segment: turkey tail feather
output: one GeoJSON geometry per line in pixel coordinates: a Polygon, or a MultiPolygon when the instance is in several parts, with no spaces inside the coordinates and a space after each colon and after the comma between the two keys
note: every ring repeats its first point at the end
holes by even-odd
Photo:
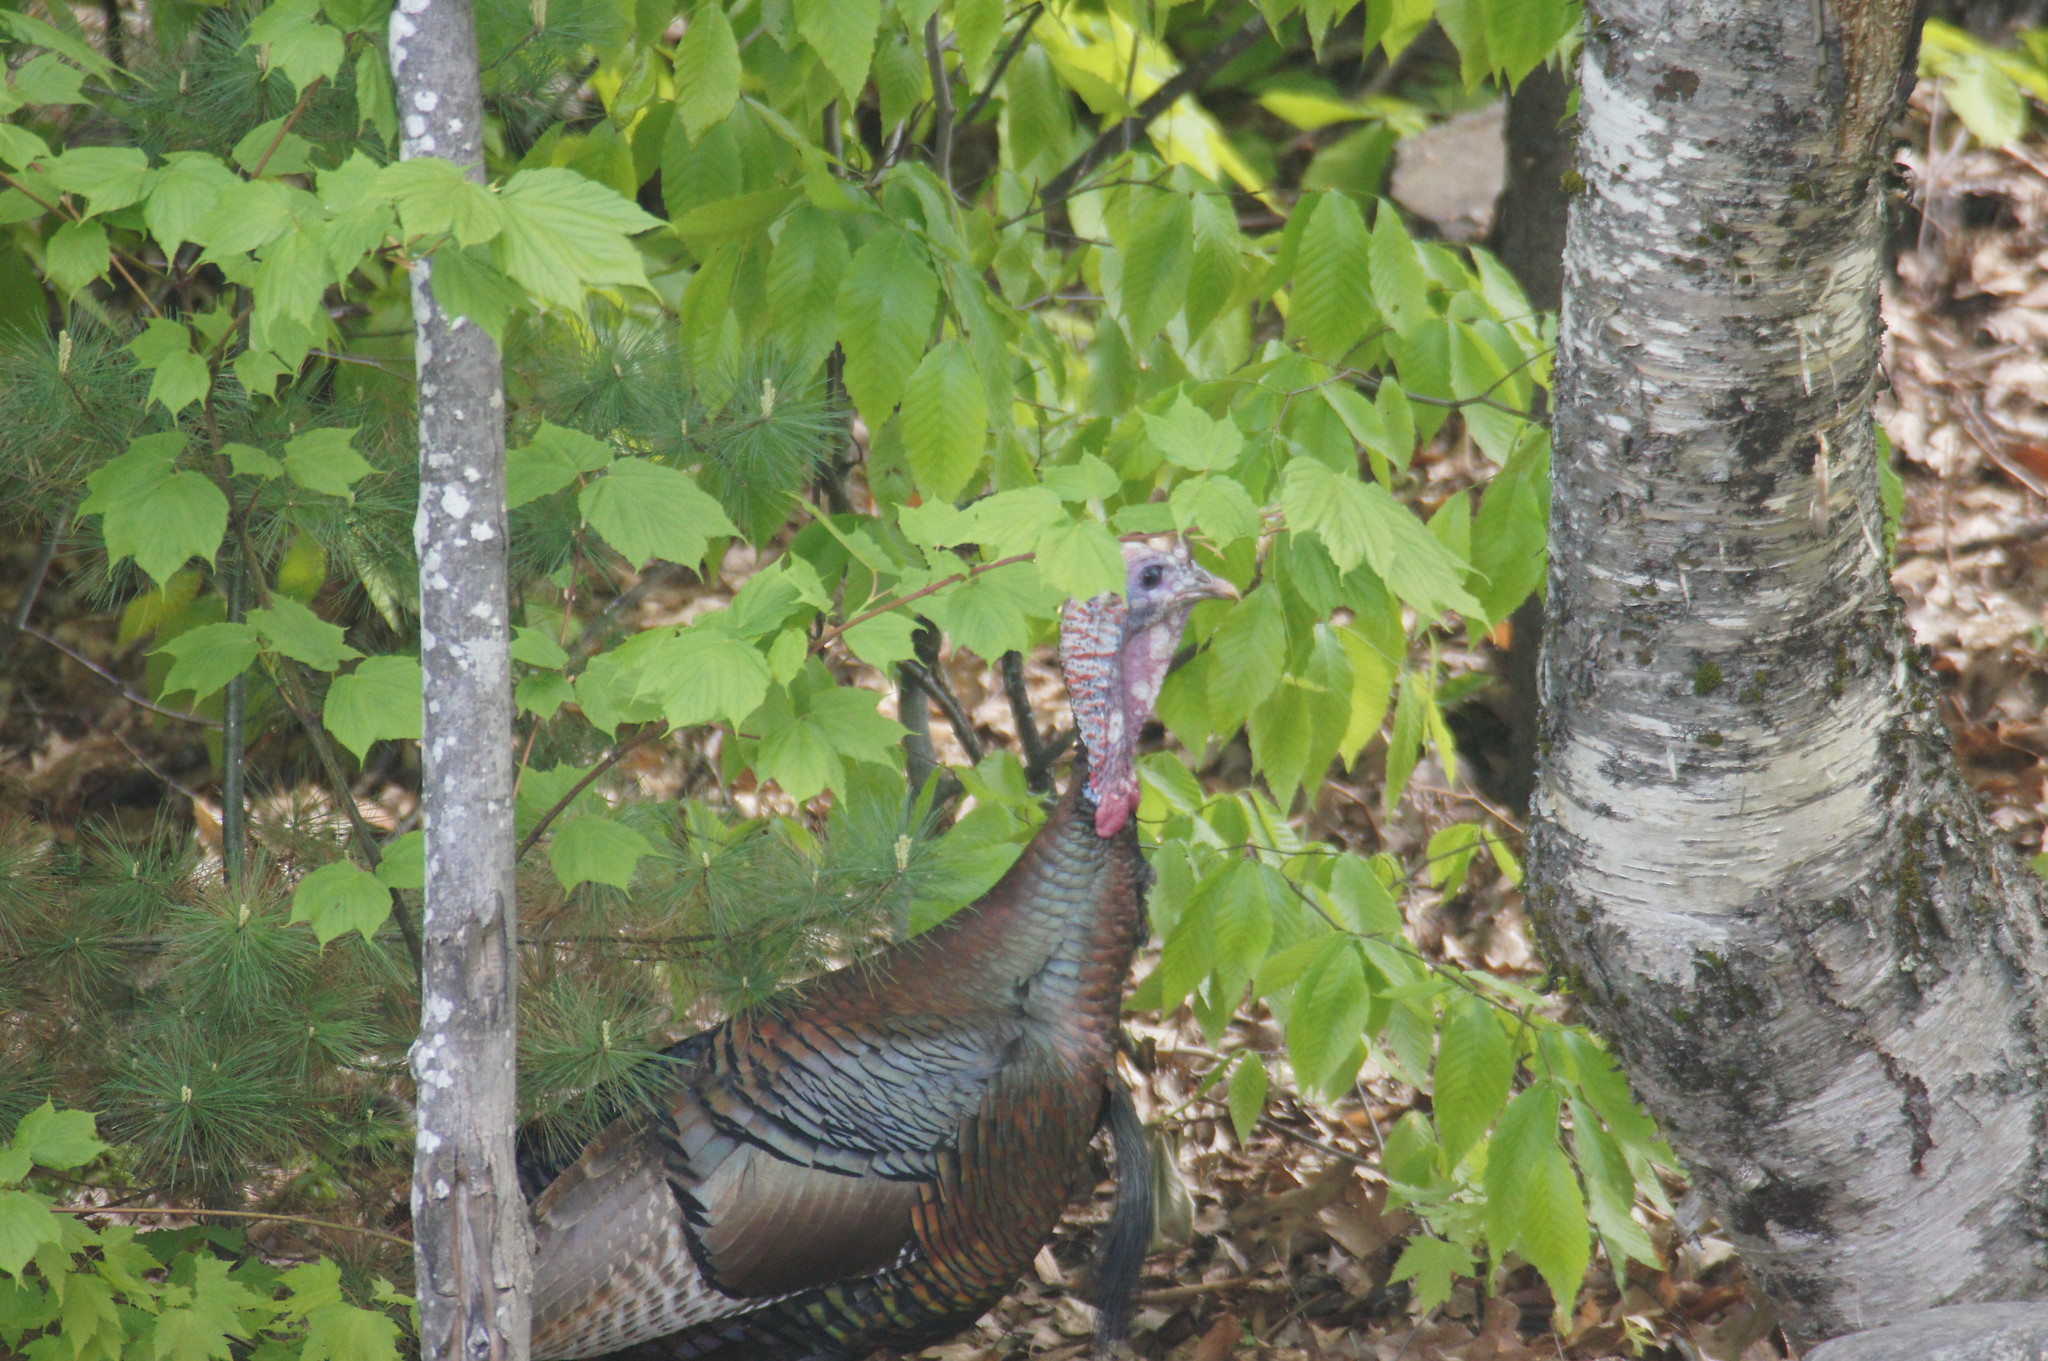
{"type": "Polygon", "coordinates": [[[1129,1092],[1121,1079],[1111,1072],[1105,1120],[1111,1136],[1116,1166],[1117,1192],[1112,1216],[1100,1234],[1092,1276],[1092,1291],[1097,1310],[1096,1349],[1100,1355],[1109,1355],[1128,1338],[1133,1294],[1154,1233],[1152,1148],[1129,1092]]]}

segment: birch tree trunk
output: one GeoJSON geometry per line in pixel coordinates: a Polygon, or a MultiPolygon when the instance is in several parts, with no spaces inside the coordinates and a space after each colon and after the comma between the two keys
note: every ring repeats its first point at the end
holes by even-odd
{"type": "Polygon", "coordinates": [[[2048,968],[2040,887],[1988,828],[1954,764],[1927,673],[1888,583],[1872,423],[1891,124],[1913,70],[1913,0],[1606,0],[1589,18],[1561,344],[1541,789],[1532,852],[1533,901],[1552,957],[1607,1036],[1795,1337],[1811,1341],[1951,1301],[2008,1299],[2043,1292],[2043,974],[2048,968]]]}
{"type": "MultiPolygon", "coordinates": [[[[415,263],[412,277],[419,393],[420,499],[415,531],[419,556],[425,708],[422,748],[427,839],[420,1036],[411,1056],[418,1089],[416,1158],[412,1195],[423,1357],[523,1361],[528,1351],[530,1243],[515,1167],[517,941],[502,374],[496,345],[474,323],[451,319],[435,301],[431,259],[415,263]]],[[[481,183],[483,116],[472,14],[468,0],[402,0],[390,19],[390,52],[406,158],[434,154],[453,161],[481,183]]]]}

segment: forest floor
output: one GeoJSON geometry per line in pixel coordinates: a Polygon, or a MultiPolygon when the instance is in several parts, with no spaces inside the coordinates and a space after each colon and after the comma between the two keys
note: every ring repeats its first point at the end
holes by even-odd
{"type": "MultiPolygon", "coordinates": [[[[1220,1101],[1195,1092],[1223,1050],[1246,1045],[1276,1056],[1286,1047],[1265,1016],[1244,1014],[1220,1047],[1182,1016],[1136,1021],[1141,1113],[1166,1128],[1177,1152],[1162,1190],[1182,1209],[1183,1242],[1151,1257],[1141,1287],[1132,1350],[1153,1361],[1324,1361],[1493,1361],[1640,1356],[1689,1361],[1762,1361],[1787,1354],[1767,1309],[1749,1293],[1731,1247],[1679,1201],[1684,1226],[1648,1217],[1665,1266],[1616,1279],[1598,1264],[1564,1331],[1552,1329],[1550,1295],[1530,1270],[1509,1265],[1486,1294],[1462,1285],[1443,1307],[1418,1320],[1388,1279],[1411,1220],[1386,1208],[1386,1186],[1374,1170],[1379,1138],[1418,1096],[1369,1069],[1353,1100],[1331,1109],[1280,1095],[1252,1139],[1240,1146],[1220,1101]]],[[[2027,858],[2042,851],[2048,794],[2048,416],[2048,141],[1990,153],[1941,137],[1930,151],[1924,115],[1908,160],[1912,197],[1886,302],[1890,389],[1882,409],[1907,485],[1894,577],[1913,627],[1947,685],[1943,705],[1964,764],[2002,833],[2027,858]]],[[[0,639],[0,813],[24,811],[60,827],[106,818],[142,828],[172,807],[212,835],[206,751],[187,731],[167,731],[134,702],[142,661],[112,615],[59,606],[65,626],[52,637],[0,639]]],[[[1399,816],[1382,815],[1375,752],[1321,790],[1308,830],[1361,848],[1417,855],[1436,827],[1482,815],[1520,831],[1485,793],[1501,701],[1498,687],[1472,700],[1462,785],[1434,765],[1419,772],[1399,816]]],[[[1039,1257],[1034,1274],[967,1336],[921,1354],[930,1361],[1057,1361],[1086,1354],[1093,1317],[1082,1302],[1094,1227],[1108,1212],[1107,1181],[1039,1257]]],[[[1526,981],[1541,972],[1514,889],[1481,861],[1455,898],[1409,902],[1415,941],[1430,954],[1526,981]]],[[[1447,442],[1417,459],[1427,508],[1484,478],[1472,449],[1447,442]]],[[[994,738],[1012,727],[1005,699],[974,666],[953,677],[961,699],[994,738]]],[[[37,566],[32,550],[0,555],[0,600],[12,600],[37,566]]],[[[673,797],[680,778],[652,757],[624,768],[651,793],[673,797]]],[[[1489,642],[1451,660],[1466,670],[1498,669],[1502,654],[1489,642]]],[[[644,594],[642,611],[688,611],[689,591],[644,594]]],[[[1031,680],[1042,713],[1059,699],[1057,678],[1041,670],[1031,680]]],[[[942,759],[961,759],[943,726],[935,731],[942,759]]]]}

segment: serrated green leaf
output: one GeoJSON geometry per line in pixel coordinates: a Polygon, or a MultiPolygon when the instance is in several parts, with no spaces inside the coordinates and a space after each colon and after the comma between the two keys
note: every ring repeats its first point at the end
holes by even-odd
{"type": "Polygon", "coordinates": [[[1259,508],[1240,484],[1230,478],[1202,477],[1182,481],[1174,487],[1169,500],[1176,528],[1182,532],[1198,529],[1218,549],[1226,548],[1239,540],[1255,536],[1260,528],[1259,508]]]}
{"type": "Polygon", "coordinates": [[[1368,236],[1358,206],[1350,196],[1339,191],[1320,194],[1302,234],[1296,262],[1288,319],[1290,330],[1299,335],[1312,353],[1332,364],[1340,363],[1377,321],[1368,265],[1368,236]]]}
{"type": "Polygon", "coordinates": [[[1430,620],[1448,610],[1478,616],[1481,607],[1463,586],[1465,567],[1384,487],[1335,472],[1314,459],[1297,458],[1288,463],[1280,497],[1290,528],[1317,534],[1341,572],[1348,572],[1363,562],[1368,563],[1401,600],[1430,620]]]}
{"type": "Polygon", "coordinates": [[[344,661],[362,656],[361,652],[345,643],[345,631],[339,626],[320,619],[311,609],[289,598],[275,596],[273,607],[249,610],[248,622],[260,632],[267,649],[302,662],[320,671],[333,671],[344,661]]]}
{"type": "Polygon", "coordinates": [[[299,92],[315,80],[333,77],[339,70],[346,51],[341,31],[318,21],[321,10],[318,0],[274,0],[250,23],[243,46],[258,46],[264,66],[283,70],[299,92]]]}
{"type": "Polygon", "coordinates": [[[1269,1077],[1262,1059],[1257,1053],[1245,1052],[1233,1072],[1227,1099],[1227,1107],[1240,1148],[1246,1146],[1264,1111],[1269,1084],[1269,1077]]]}
{"type": "Polygon", "coordinates": [[[902,394],[925,349],[939,289],[921,248],[905,233],[888,228],[876,234],[852,257],[836,301],[839,339],[845,352],[844,378],[849,396],[870,427],[879,429],[902,394]]]}
{"type": "Polygon", "coordinates": [[[629,888],[639,860],[656,852],[652,843],[641,832],[608,818],[592,816],[567,817],[555,823],[549,851],[550,863],[559,883],[566,891],[584,882],[597,882],[624,890],[629,888]]]}
{"type": "Polygon", "coordinates": [[[34,1165],[60,1170],[75,1169],[95,1159],[110,1146],[97,1138],[94,1116],[89,1112],[73,1110],[59,1111],[46,1099],[43,1104],[22,1117],[12,1137],[12,1147],[28,1156],[34,1165]]]}
{"type": "Polygon", "coordinates": [[[420,890],[424,888],[425,870],[425,833],[415,829],[398,837],[383,848],[381,858],[375,873],[379,881],[391,888],[420,890]]]}
{"type": "Polygon", "coordinates": [[[508,452],[506,479],[508,509],[519,507],[572,484],[583,474],[601,471],[611,464],[615,453],[610,445],[581,431],[558,426],[544,420],[526,446],[508,452]]]}
{"type": "Polygon", "coordinates": [[[1126,586],[1127,571],[1118,540],[1102,522],[1084,517],[1064,520],[1043,532],[1035,547],[1040,575],[1047,585],[1072,599],[1088,600],[1100,594],[1119,592],[1126,586]]]}
{"type": "Polygon", "coordinates": [[[773,333],[787,346],[800,372],[812,373],[830,352],[836,335],[836,300],[852,256],[837,215],[804,204],[788,214],[775,245],[766,279],[766,296],[773,333]]]}
{"type": "Polygon", "coordinates": [[[404,654],[367,657],[352,673],[338,677],[329,688],[322,717],[326,728],[362,761],[376,740],[421,738],[423,717],[423,676],[418,659],[404,654]]]}
{"type": "Polygon", "coordinates": [[[46,1244],[62,1243],[55,1217],[48,1212],[52,1202],[45,1197],[18,1190],[0,1190],[0,1275],[19,1278],[28,1261],[46,1244]]]}
{"type": "Polygon", "coordinates": [[[1559,1318],[1570,1316],[1590,1255],[1586,1208],[1581,1189],[1558,1142],[1558,1093],[1553,1082],[1537,1082],[1514,1099],[1502,1113],[1489,1147],[1484,1180],[1488,1237],[1500,1251],[1512,1246],[1537,1268],[1551,1287],[1559,1318]]]}
{"type": "Polygon", "coordinates": [[[515,704],[521,712],[532,713],[544,721],[553,717],[564,704],[576,702],[576,691],[573,681],[557,673],[545,672],[531,674],[522,678],[515,688],[515,704]]]}
{"type": "Polygon", "coordinates": [[[1354,942],[1347,936],[1333,933],[1294,989],[1287,1030],[1290,1057],[1303,1084],[1333,1093],[1350,1087],[1354,1073],[1344,1071],[1344,1061],[1358,1043],[1372,1005],[1363,961],[1354,942]]]}
{"type": "Polygon", "coordinates": [[[1472,1275],[1477,1263],[1468,1249],[1428,1234],[1417,1234],[1409,1239],[1389,1277],[1389,1282],[1414,1281],[1413,1307],[1424,1317],[1448,1300],[1456,1278],[1472,1275]]]}
{"type": "Polygon", "coordinates": [[[436,156],[417,156],[382,167],[373,181],[377,195],[388,198],[398,212],[406,236],[434,239],[450,235],[463,248],[487,243],[503,231],[507,212],[500,199],[449,160],[436,156]]]}
{"type": "Polygon", "coordinates": [[[259,635],[252,625],[239,623],[216,623],[184,631],[155,649],[177,659],[162,684],[162,695],[190,691],[196,701],[210,695],[247,670],[260,651],[259,635]]]}
{"type": "Polygon", "coordinates": [[[337,1302],[312,1310],[307,1317],[307,1330],[299,1355],[299,1361],[397,1361],[399,1332],[397,1323],[384,1313],[356,1307],[345,1302],[337,1302]]]}
{"type": "Polygon", "coordinates": [[[757,649],[715,626],[702,623],[654,638],[642,648],[620,678],[634,696],[658,703],[671,725],[680,729],[718,720],[737,725],[761,705],[771,679],[766,660],[757,649]]]}
{"type": "Polygon", "coordinates": [[[322,947],[351,930],[357,930],[365,940],[372,940],[392,911],[390,888],[377,877],[346,859],[325,864],[305,875],[295,889],[291,921],[309,923],[322,947]]]}
{"type": "Polygon", "coordinates": [[[1436,316],[1428,301],[1428,277],[1419,254],[1397,208],[1383,198],[1377,207],[1369,252],[1369,269],[1373,299],[1391,327],[1402,337],[1412,336],[1420,325],[1436,316]]]}
{"type": "Polygon", "coordinates": [[[518,171],[499,193],[506,217],[502,232],[490,243],[500,269],[541,302],[581,314],[586,288],[609,286],[649,287],[639,251],[630,238],[661,223],[616,192],[566,168],[550,167],[518,171]]]}
{"type": "Polygon", "coordinates": [[[1254,590],[1231,609],[1210,639],[1209,650],[1214,662],[1208,700],[1212,724],[1220,732],[1234,731],[1279,683],[1282,669],[1275,662],[1287,653],[1287,624],[1278,588],[1268,583],[1254,590]]]}
{"type": "Polygon", "coordinates": [[[636,567],[656,558],[691,567],[702,562],[712,537],[733,537],[739,534],[716,499],[701,491],[687,474],[645,458],[616,458],[602,476],[585,484],[578,497],[584,519],[636,567]]]}
{"type": "Polygon", "coordinates": [[[797,32],[812,47],[849,102],[857,101],[866,82],[880,20],[880,0],[793,0],[797,32]]]}
{"type": "Polygon", "coordinates": [[[675,113],[693,141],[729,116],[740,95],[741,62],[738,47],[721,0],[707,0],[697,5],[674,54],[674,76],[677,93],[675,113]]]}
{"type": "Polygon", "coordinates": [[[917,629],[916,621],[908,614],[892,611],[872,618],[848,630],[843,637],[850,650],[863,661],[885,672],[899,662],[911,659],[915,654],[913,639],[917,629]]]}
{"type": "Polygon", "coordinates": [[[452,316],[467,318],[480,325],[493,340],[502,343],[504,330],[512,315],[527,303],[524,292],[495,266],[486,251],[457,249],[445,245],[434,253],[428,265],[438,304],[452,316]]]}
{"type": "Polygon", "coordinates": [[[52,233],[45,245],[45,274],[68,294],[75,294],[108,271],[111,257],[106,229],[99,221],[92,220],[81,222],[64,222],[52,233]]]}
{"type": "Polygon", "coordinates": [[[318,428],[295,437],[285,444],[282,462],[289,479],[308,490],[353,500],[353,483],[376,470],[352,446],[359,427],[339,428],[318,428]]]}
{"type": "Polygon", "coordinates": [[[1047,587],[1030,563],[1019,563],[980,573],[930,599],[929,615],[944,628],[956,645],[990,661],[1008,651],[1021,650],[1031,644],[1031,632],[1027,619],[1051,617],[1061,598],[1047,587]]]}
{"type": "Polygon", "coordinates": [[[1150,443],[1165,459],[1179,466],[1196,470],[1224,470],[1233,466],[1242,454],[1243,438],[1235,423],[1227,419],[1216,420],[1194,404],[1183,389],[1165,415],[1143,413],[1143,419],[1150,443]]]}
{"type": "Polygon", "coordinates": [[[968,350],[958,339],[948,338],[927,353],[910,376],[903,391],[901,429],[911,468],[922,493],[940,501],[953,501],[965,490],[980,465],[986,443],[986,412],[983,386],[968,350]]]}
{"type": "Polygon", "coordinates": [[[85,196],[87,216],[96,216],[129,206],[143,199],[150,181],[148,156],[136,147],[96,146],[75,148],[45,162],[42,169],[50,185],[66,193],[85,196]]]}
{"type": "Polygon", "coordinates": [[[1134,346],[1144,347],[1182,307],[1188,290],[1192,259],[1193,211],[1188,196],[1169,188],[1132,187],[1125,211],[1110,217],[1111,237],[1117,251],[1115,300],[1134,346]]]}
{"type": "Polygon", "coordinates": [[[1446,1008],[1435,1071],[1433,1099],[1438,1131],[1447,1167],[1453,1169],[1493,1122],[1507,1099],[1514,1071],[1513,1049],[1492,1007],[1468,994],[1458,994],[1446,1008]]]}

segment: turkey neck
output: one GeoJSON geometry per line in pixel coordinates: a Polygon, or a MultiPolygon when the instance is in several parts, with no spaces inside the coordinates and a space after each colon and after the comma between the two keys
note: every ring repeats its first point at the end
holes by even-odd
{"type": "Polygon", "coordinates": [[[1086,793],[1088,770],[1085,754],[1075,766],[1062,799],[1004,877],[982,898],[919,937],[883,951],[857,973],[874,995],[886,987],[898,1008],[943,1014],[967,1008],[1008,1010],[1021,1005],[1026,1022],[1076,1059],[1098,1060],[1116,1024],[1131,958],[1145,930],[1143,895],[1145,868],[1132,824],[1107,839],[1095,833],[1093,802],[1086,793]]]}

